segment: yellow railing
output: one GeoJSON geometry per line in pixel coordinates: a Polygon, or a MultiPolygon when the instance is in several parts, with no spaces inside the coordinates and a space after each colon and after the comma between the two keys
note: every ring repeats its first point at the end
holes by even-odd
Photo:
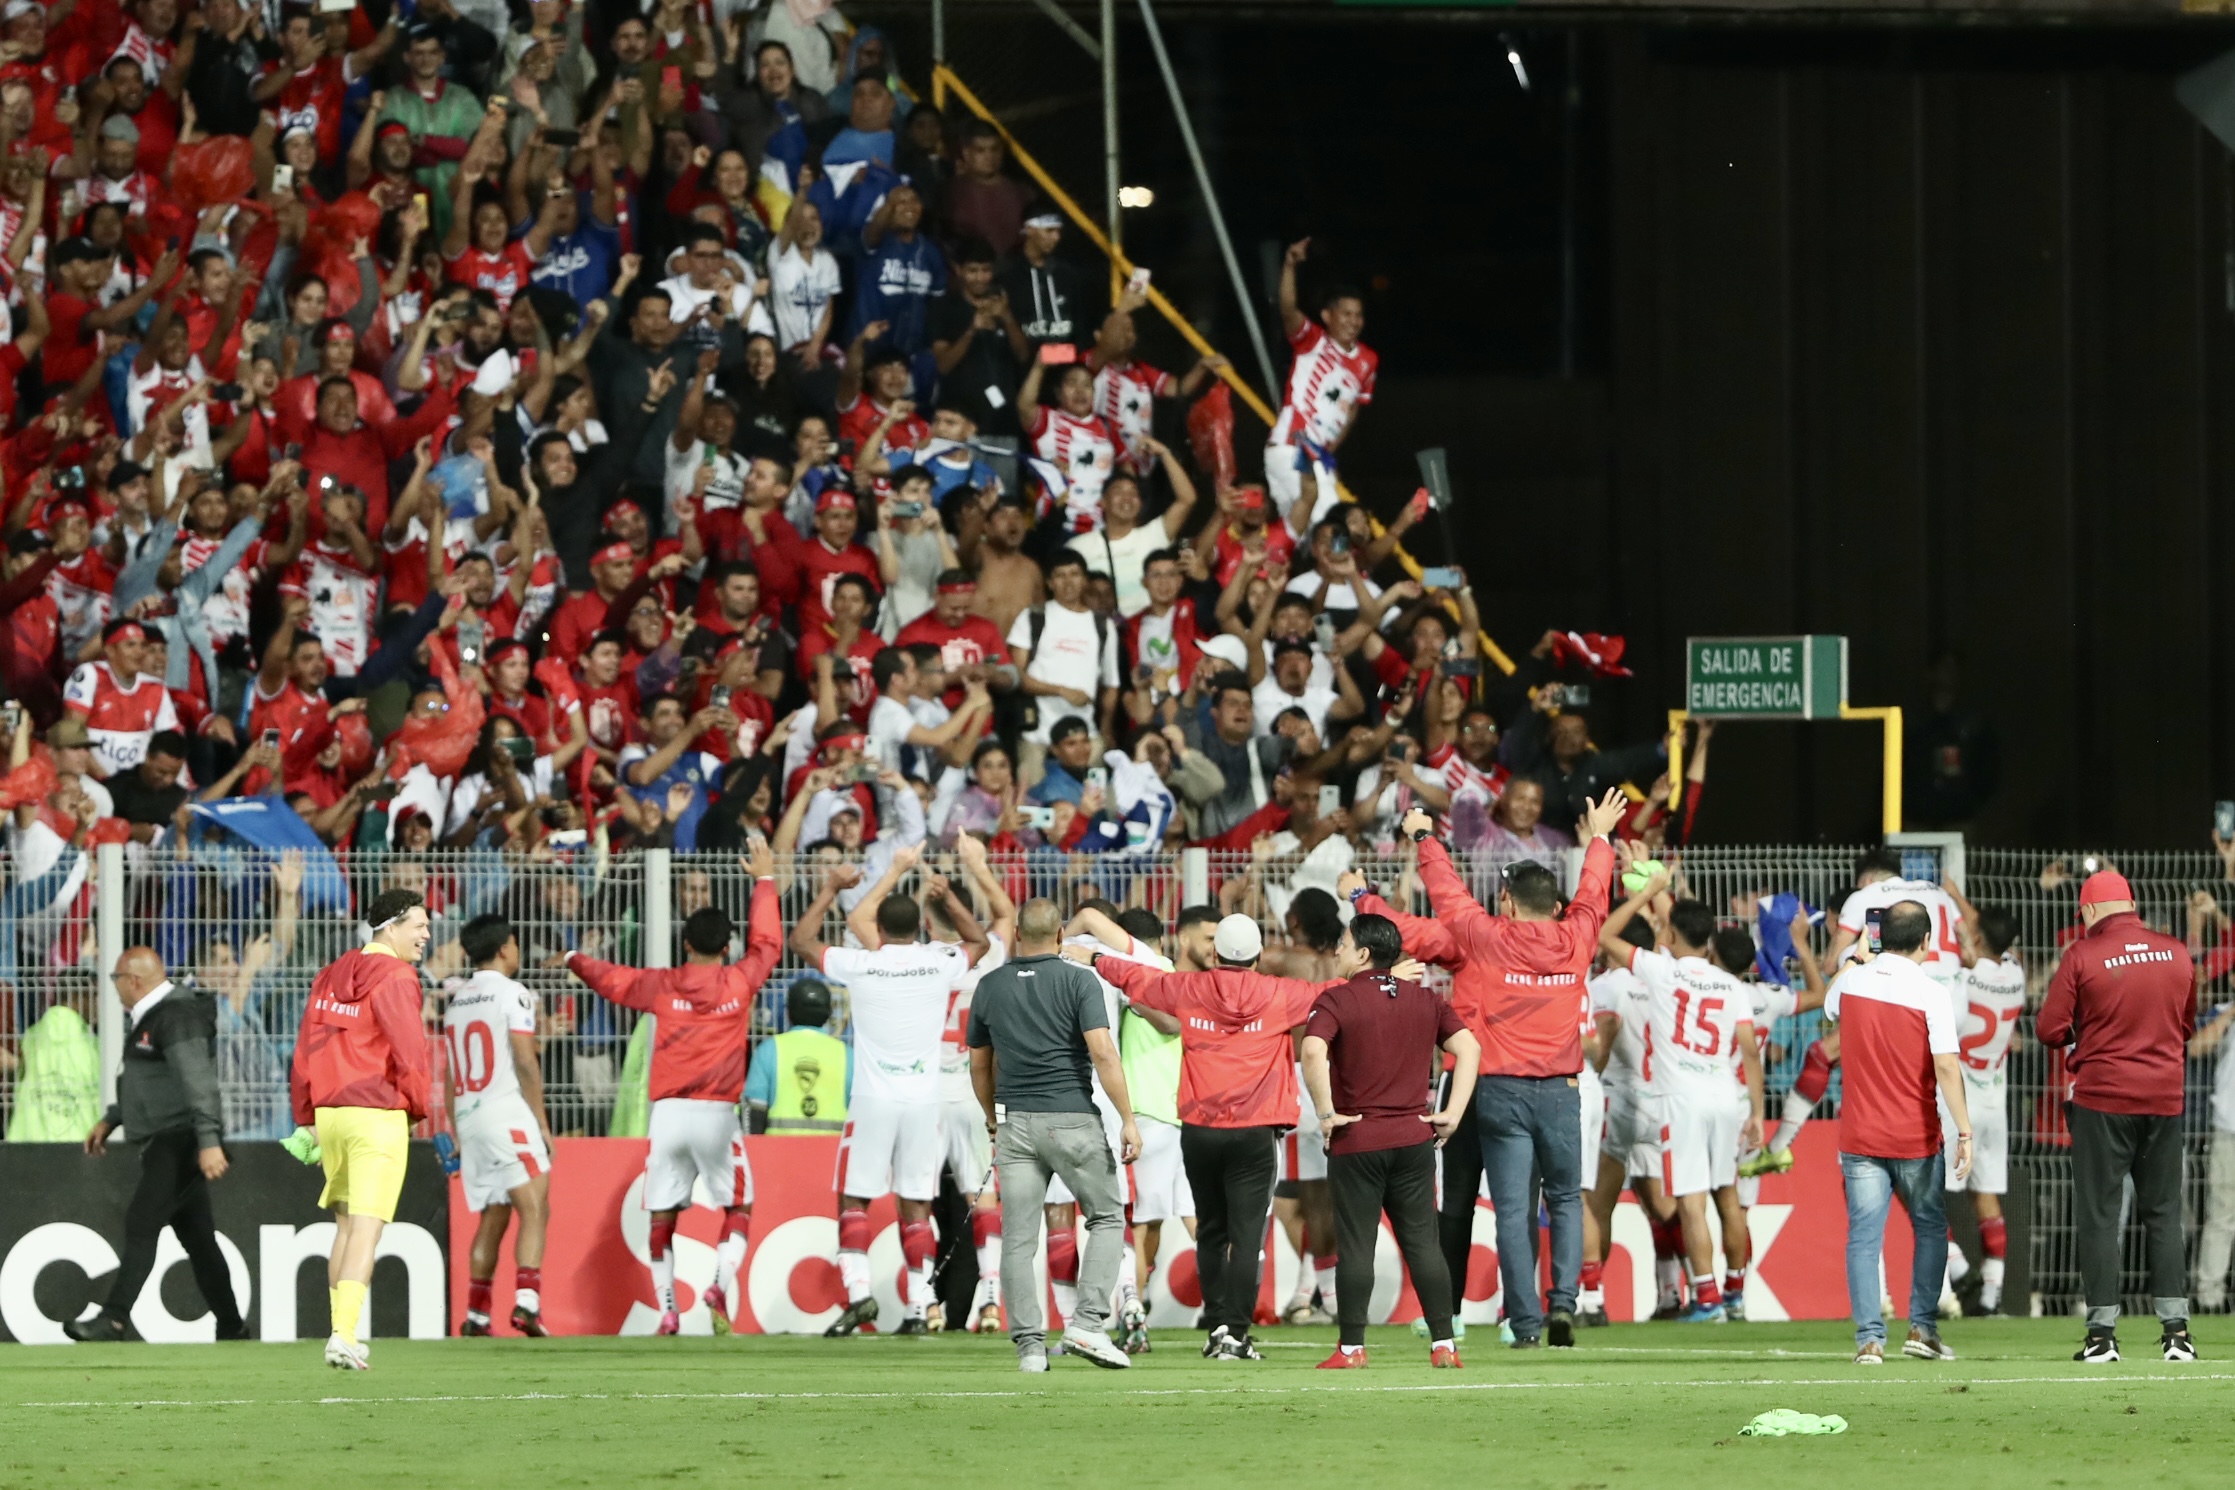
{"type": "MultiPolygon", "coordinates": [[[[1011,157],[1113,265],[1113,283],[1122,284],[1135,267],[1122,250],[1030,154],[991,110],[944,64],[934,64],[932,80],[934,104],[943,109],[950,93],[1001,136],[1011,157]]],[[[1145,292],[1147,301],[1200,356],[1218,356],[1217,351],[1152,283],[1145,292]]],[[[1217,374],[1251,411],[1270,428],[1275,413],[1229,362],[1217,368],[1217,374]]],[[[1478,634],[1484,655],[1508,675],[1516,671],[1514,662],[1486,633],[1478,634]]],[[[1399,544],[1394,553],[1409,576],[1420,579],[1423,567],[1399,544]]],[[[1355,501],[1355,495],[1338,483],[1339,493],[1344,501],[1355,501]]],[[[1378,537],[1382,525],[1368,513],[1378,537]]]]}
{"type": "MultiPolygon", "coordinates": [[[[1889,835],[1903,831],[1903,712],[1901,706],[1855,706],[1842,704],[1840,719],[1847,721],[1879,721],[1882,727],[1882,832],[1889,835]]],[[[1668,710],[1668,775],[1670,783],[1668,804],[1672,812],[1681,810],[1684,792],[1684,726],[1691,716],[1685,709],[1668,710]]]]}

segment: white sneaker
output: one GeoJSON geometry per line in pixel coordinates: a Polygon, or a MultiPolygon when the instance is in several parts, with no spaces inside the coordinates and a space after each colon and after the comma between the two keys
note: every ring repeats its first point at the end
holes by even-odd
{"type": "Polygon", "coordinates": [[[1129,1369],[1132,1363],[1130,1357],[1110,1340],[1106,1332],[1086,1330],[1074,1326],[1066,1328],[1061,1342],[1064,1354],[1082,1358],[1098,1366],[1113,1369],[1129,1369]]]}
{"type": "Polygon", "coordinates": [[[324,1362],[332,1368],[359,1371],[369,1370],[369,1347],[361,1342],[352,1342],[335,1333],[330,1335],[325,1351],[324,1362]]]}
{"type": "Polygon", "coordinates": [[[1045,1374],[1049,1369],[1047,1356],[1044,1349],[1033,1347],[1020,1347],[1018,1355],[1018,1370],[1023,1373],[1034,1374],[1045,1374]]]}

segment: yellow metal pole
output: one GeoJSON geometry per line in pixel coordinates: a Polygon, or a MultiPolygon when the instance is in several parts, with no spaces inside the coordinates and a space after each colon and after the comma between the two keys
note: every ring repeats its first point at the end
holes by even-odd
{"type": "Polygon", "coordinates": [[[1882,726],[1882,831],[1891,834],[1903,831],[1903,782],[1902,778],[1903,714],[1899,706],[1868,707],[1843,705],[1841,717],[1848,720],[1879,720],[1882,726]]]}

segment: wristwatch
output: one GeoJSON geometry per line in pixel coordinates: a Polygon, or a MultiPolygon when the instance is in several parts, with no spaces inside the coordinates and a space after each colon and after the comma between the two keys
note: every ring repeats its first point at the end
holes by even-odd
{"type": "Polygon", "coordinates": [[[1415,844],[1424,842],[1433,835],[1433,826],[1416,831],[1411,836],[1415,844]]]}
{"type": "Polygon", "coordinates": [[[1355,908],[1365,896],[1372,892],[1372,886],[1362,886],[1350,892],[1349,899],[1355,908]]]}

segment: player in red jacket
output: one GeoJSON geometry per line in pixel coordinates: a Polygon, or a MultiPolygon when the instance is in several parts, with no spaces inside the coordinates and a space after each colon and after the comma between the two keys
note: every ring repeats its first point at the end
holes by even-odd
{"type": "Polygon", "coordinates": [[[685,966],[641,971],[569,953],[565,965],[591,989],[612,1002],[657,1017],[649,1084],[651,1110],[643,1205],[651,1212],[650,1263],[661,1310],[658,1334],[679,1334],[672,1241],[680,1213],[690,1205],[694,1178],[722,1200],[724,1216],[715,1283],[704,1295],[717,1334],[730,1330],[729,1300],[743,1264],[749,1237],[752,1181],[737,1109],[743,1095],[752,1004],[778,958],[782,943],[773,853],[764,839],[754,834],[746,866],[755,878],[745,956],[736,964],[723,963],[734,929],[728,914],[714,906],[694,911],[684,923],[685,966]]]}
{"type": "Polygon", "coordinates": [[[311,989],[294,1052],[290,1078],[292,1110],[298,1126],[314,1126],[327,1180],[319,1203],[334,1210],[336,1234],[329,1265],[332,1329],[324,1356],[328,1365],[347,1370],[369,1369],[369,1347],[359,1339],[358,1327],[382,1228],[392,1218],[404,1178],[410,1126],[430,1112],[429,1062],[422,1022],[422,987],[414,965],[423,957],[430,933],[427,909],[417,892],[390,888],[376,897],[365,913],[373,935],[364,947],[346,953],[319,974],[311,989]]]}

